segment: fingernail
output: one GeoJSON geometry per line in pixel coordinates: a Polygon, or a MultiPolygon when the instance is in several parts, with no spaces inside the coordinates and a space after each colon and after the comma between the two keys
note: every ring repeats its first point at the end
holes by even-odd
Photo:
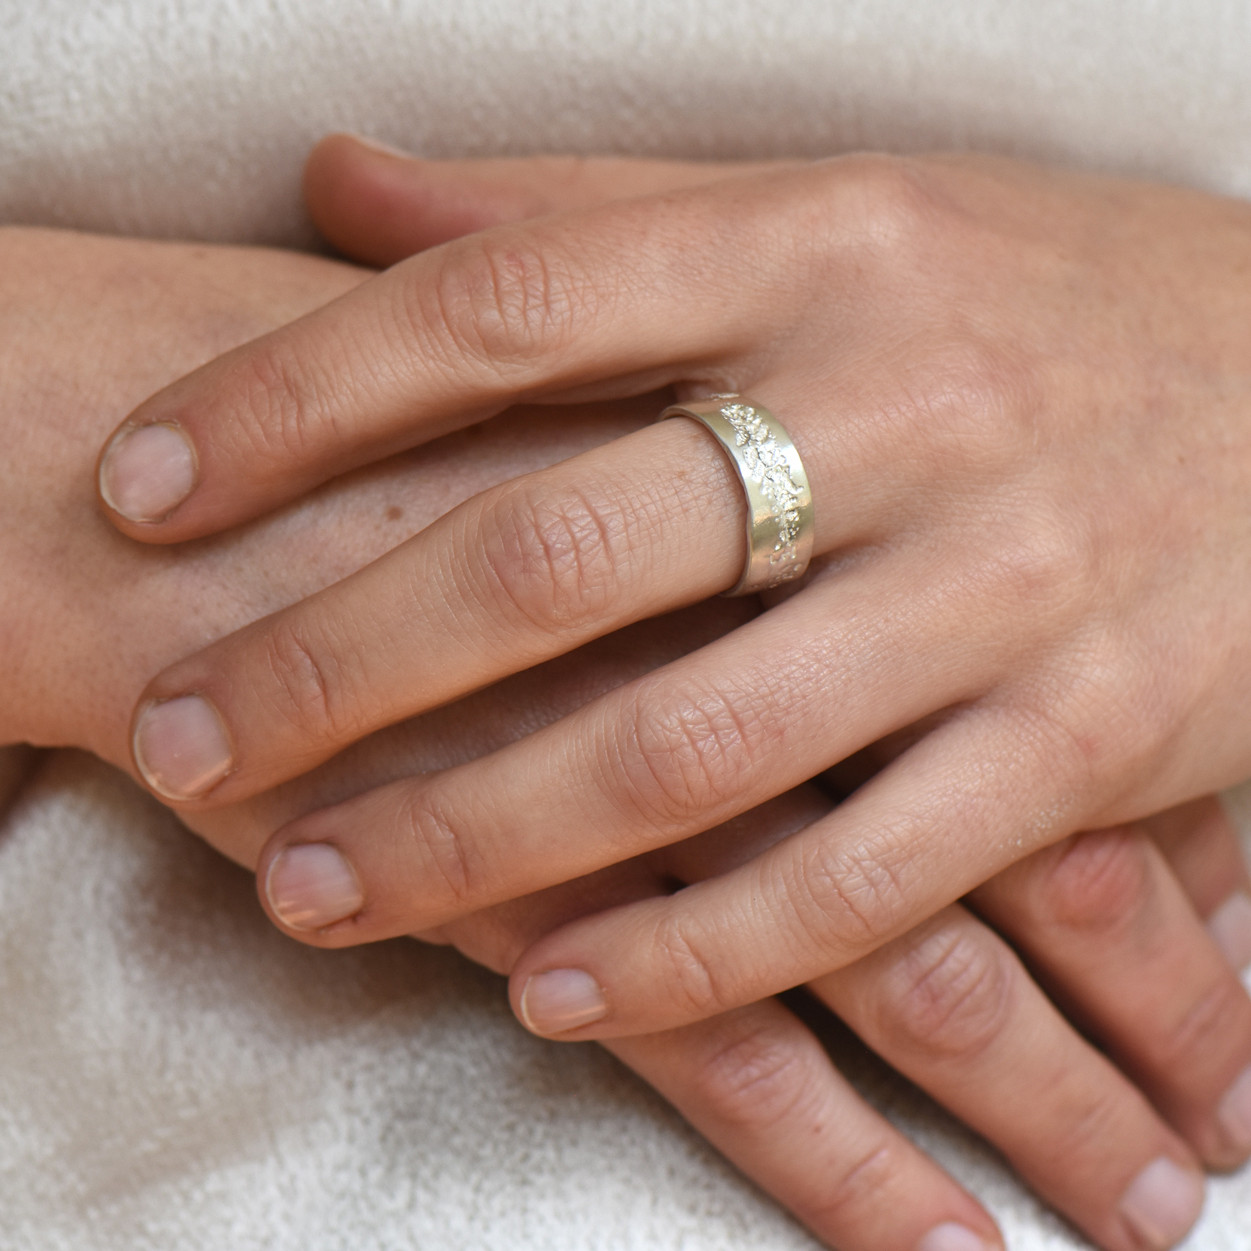
{"type": "Polygon", "coordinates": [[[265,892],[272,911],[289,927],[298,930],[316,930],[355,915],[364,905],[364,895],[353,867],[337,848],[325,843],[294,845],[285,848],[271,863],[266,875],[265,892]]]}
{"type": "Polygon", "coordinates": [[[1251,899],[1244,890],[1237,890],[1212,914],[1207,923],[1209,933],[1230,964],[1240,973],[1251,961],[1251,899]]]}
{"type": "Polygon", "coordinates": [[[604,992],[594,978],[583,970],[571,969],[557,969],[531,976],[524,987],[519,1004],[519,1011],[523,1024],[534,1033],[545,1035],[563,1033],[606,1016],[608,1007],[604,992]]]}
{"type": "Polygon", "coordinates": [[[196,483],[197,465],[193,447],[181,430],[174,425],[158,423],[124,430],[118,433],[108,447],[100,465],[99,488],[101,496],[110,507],[132,522],[150,522],[162,519],[189,495],[196,483]]]}
{"type": "Polygon", "coordinates": [[[1251,1152],[1251,1068],[1247,1068],[1234,1082],[1222,1098],[1217,1109],[1217,1119],[1231,1147],[1242,1154],[1251,1152]]]}
{"type": "Polygon", "coordinates": [[[1167,1157],[1160,1157],[1148,1165],[1129,1186],[1122,1197],[1120,1209],[1125,1219],[1150,1246],[1158,1251],[1166,1251],[1177,1243],[1197,1220],[1204,1203],[1204,1182],[1201,1173],[1183,1168],[1167,1157]]]}
{"type": "Polygon", "coordinates": [[[350,138],[363,147],[376,153],[390,157],[398,157],[410,162],[414,159],[412,154],[378,140],[360,135],[354,132],[348,132],[350,138]]]}
{"type": "Polygon", "coordinates": [[[195,798],[207,792],[229,773],[233,765],[233,755],[227,734],[213,706],[200,695],[188,695],[149,705],[140,716],[134,732],[133,751],[138,769],[149,786],[165,798],[179,800],[195,798]]]}
{"type": "Polygon", "coordinates": [[[916,1251],[991,1251],[991,1245],[965,1226],[948,1222],[931,1229],[917,1245],[916,1251]]]}

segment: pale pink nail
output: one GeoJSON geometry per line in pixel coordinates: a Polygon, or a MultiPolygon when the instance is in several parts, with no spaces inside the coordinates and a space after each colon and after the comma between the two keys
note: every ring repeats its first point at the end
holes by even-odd
{"type": "Polygon", "coordinates": [[[359,145],[373,152],[390,157],[397,157],[409,162],[414,162],[413,154],[374,138],[351,132],[348,136],[359,145]]]}
{"type": "Polygon", "coordinates": [[[1243,1155],[1251,1152],[1251,1068],[1248,1068],[1235,1080],[1222,1098],[1217,1109],[1217,1119],[1230,1146],[1243,1155]]]}
{"type": "Polygon", "coordinates": [[[1160,1157],[1148,1165],[1133,1181],[1122,1196],[1120,1210],[1125,1219],[1155,1251],[1167,1251],[1179,1242],[1199,1217],[1204,1201],[1204,1180],[1202,1174],[1182,1167],[1168,1157],[1160,1157]]]}
{"type": "Polygon", "coordinates": [[[584,971],[575,969],[556,969],[531,976],[524,987],[519,1004],[519,1011],[523,1024],[534,1033],[545,1035],[559,1034],[599,1019],[607,1014],[608,1008],[604,992],[592,976],[584,971]]]}
{"type": "Polygon", "coordinates": [[[1240,972],[1251,963],[1251,899],[1245,891],[1237,890],[1209,918],[1207,925],[1210,934],[1231,965],[1240,972]]]}
{"type": "Polygon", "coordinates": [[[119,432],[108,447],[100,465],[99,488],[102,498],[115,511],[133,522],[150,522],[162,519],[189,495],[196,484],[197,464],[193,447],[181,430],[170,424],[152,424],[119,432]]]}
{"type": "Polygon", "coordinates": [[[916,1251],[992,1251],[992,1246],[968,1228],[957,1223],[947,1222],[933,1228],[925,1235],[917,1245],[916,1251]]]}
{"type": "Polygon", "coordinates": [[[272,910],[288,927],[298,930],[316,930],[355,915],[364,905],[364,895],[353,867],[337,848],[329,844],[297,844],[285,848],[272,862],[266,875],[265,892],[272,910]]]}
{"type": "Polygon", "coordinates": [[[147,784],[160,795],[173,800],[184,800],[198,797],[208,792],[228,774],[233,766],[233,753],[224,726],[212,705],[200,695],[188,695],[149,705],[140,716],[134,732],[133,750],[136,763],[147,784]]]}

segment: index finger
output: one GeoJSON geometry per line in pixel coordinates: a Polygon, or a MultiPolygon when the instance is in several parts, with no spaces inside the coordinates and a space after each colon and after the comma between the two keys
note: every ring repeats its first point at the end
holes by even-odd
{"type": "Polygon", "coordinates": [[[768,234],[777,232],[776,189],[790,171],[765,180],[740,178],[664,197],[658,196],[486,230],[412,257],[301,320],[227,354],[152,397],[131,414],[107,444],[99,465],[99,493],[113,522],[133,537],[155,542],[182,541],[232,525],[306,492],[328,478],[499,412],[512,403],[554,394],[600,397],[642,393],[684,377],[717,381],[717,360],[770,335],[767,275],[782,259],[768,234]],[[722,263],[707,264],[710,238],[722,263]],[[745,283],[742,262],[756,269],[745,283]]]}

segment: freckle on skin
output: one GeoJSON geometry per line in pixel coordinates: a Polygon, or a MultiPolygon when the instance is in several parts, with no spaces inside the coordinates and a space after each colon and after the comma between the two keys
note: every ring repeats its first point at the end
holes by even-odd
{"type": "Polygon", "coordinates": [[[395,505],[391,505],[385,511],[384,517],[388,521],[397,521],[403,518],[404,512],[402,508],[395,505]]]}

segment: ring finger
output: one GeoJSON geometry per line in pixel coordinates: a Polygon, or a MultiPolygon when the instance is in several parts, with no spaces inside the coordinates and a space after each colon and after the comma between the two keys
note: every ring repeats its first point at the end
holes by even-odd
{"type": "MultiPolygon", "coordinates": [[[[961,609],[958,596],[925,595],[908,569],[888,565],[831,577],[689,656],[599,698],[563,719],[491,755],[438,774],[397,782],[297,820],[278,832],[263,852],[259,868],[272,917],[287,930],[320,945],[346,945],[420,930],[697,833],[800,783],[868,741],[971,693],[991,651],[967,632],[945,665],[919,644],[931,628],[942,634],[961,609]],[[877,606],[909,582],[914,592],[887,622],[877,606]],[[296,868],[304,861],[339,865],[323,890],[317,877],[296,868]],[[333,882],[356,881],[359,897],[352,907],[333,882]],[[787,654],[792,639],[805,638],[819,655],[798,648],[787,654]],[[776,692],[791,692],[782,706],[776,692]]],[[[740,999],[745,1003],[804,979],[802,973],[740,999]]],[[[928,882],[925,903],[948,884],[949,872],[928,882]]],[[[831,954],[825,948],[814,955],[818,968],[831,954]]],[[[974,883],[950,882],[956,896],[974,883]]]]}
{"type": "MultiPolygon", "coordinates": [[[[709,434],[688,420],[670,419],[552,467],[495,487],[471,499],[359,573],[174,665],[149,684],[141,699],[133,734],[136,764],[152,788],[169,801],[232,802],[299,775],[375,729],[407,718],[642,618],[700,600],[735,584],[744,565],[744,488],[709,434]]],[[[838,498],[838,509],[817,510],[814,530],[817,553],[872,542],[900,529],[924,492],[918,461],[890,458],[879,426],[855,417],[868,400],[834,390],[825,400],[848,415],[837,430],[797,417],[815,497],[838,498]]]]}

